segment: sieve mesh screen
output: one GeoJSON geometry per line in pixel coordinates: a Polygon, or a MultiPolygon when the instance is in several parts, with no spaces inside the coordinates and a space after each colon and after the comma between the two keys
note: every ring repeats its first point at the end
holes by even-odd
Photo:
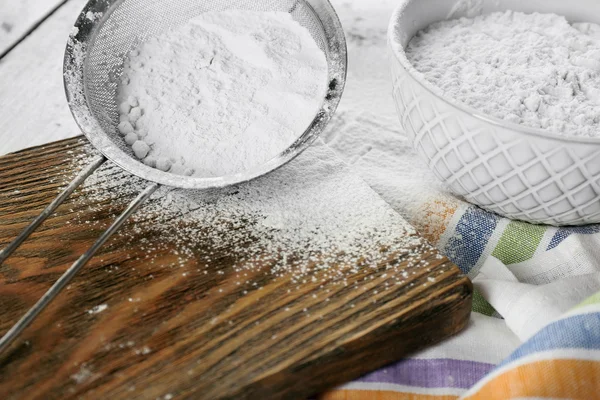
{"type": "Polygon", "coordinates": [[[155,36],[174,27],[184,24],[189,20],[205,12],[230,10],[269,11],[289,12],[295,20],[309,31],[315,41],[327,56],[326,40],[322,24],[310,5],[301,0],[269,0],[265,1],[239,0],[206,0],[202,1],[192,0],[175,1],[171,0],[125,0],[112,11],[99,25],[96,36],[90,44],[84,72],[86,95],[91,112],[103,128],[122,149],[129,153],[130,149],[122,141],[116,130],[119,119],[116,101],[116,92],[124,58],[129,51],[150,36],[155,36]]]}

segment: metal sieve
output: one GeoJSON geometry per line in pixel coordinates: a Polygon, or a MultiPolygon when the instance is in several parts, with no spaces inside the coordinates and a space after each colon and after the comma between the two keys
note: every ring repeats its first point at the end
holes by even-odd
{"type": "Polygon", "coordinates": [[[67,45],[64,62],[65,89],[71,112],[85,136],[102,154],[80,172],[68,186],[13,242],[0,252],[0,264],[89,176],[108,159],[127,171],[152,183],[133,200],[125,210],[86,253],[81,256],[22,318],[0,339],[0,352],[4,351],[68,283],[106,241],[161,185],[190,189],[205,189],[223,187],[251,180],[275,170],[299,155],[320,135],[338,106],[345,85],[347,62],[346,44],[343,29],[335,12],[328,0],[90,0],[79,16],[67,45]],[[243,172],[226,176],[206,178],[183,176],[161,171],[147,166],[136,158],[117,130],[119,116],[117,108],[116,93],[125,55],[146,39],[183,24],[205,12],[226,10],[271,11],[286,12],[309,32],[326,57],[328,68],[328,88],[319,110],[308,127],[289,148],[265,163],[243,172]]]}

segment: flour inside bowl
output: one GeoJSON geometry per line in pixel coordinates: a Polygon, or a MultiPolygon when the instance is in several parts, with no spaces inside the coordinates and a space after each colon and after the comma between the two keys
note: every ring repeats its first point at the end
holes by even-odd
{"type": "Polygon", "coordinates": [[[600,137],[600,25],[588,23],[569,23],[563,16],[536,13],[530,14],[509,11],[488,14],[471,18],[462,18],[434,23],[413,38],[406,49],[407,58],[425,78],[442,90],[445,96],[450,97],[489,115],[534,128],[541,128],[566,136],[600,137]]]}
{"type": "Polygon", "coordinates": [[[201,177],[218,177],[242,172],[262,164],[284,151],[308,128],[321,106],[326,90],[328,69],[325,55],[307,30],[286,13],[238,11],[207,12],[180,27],[145,41],[127,55],[117,92],[120,121],[118,128],[135,155],[149,166],[177,174],[201,177]]]}

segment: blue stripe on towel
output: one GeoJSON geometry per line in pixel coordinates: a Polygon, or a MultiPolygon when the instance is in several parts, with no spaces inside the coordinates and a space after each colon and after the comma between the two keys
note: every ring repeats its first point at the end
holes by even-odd
{"type": "Polygon", "coordinates": [[[468,274],[471,269],[476,265],[497,225],[499,218],[497,215],[483,210],[477,207],[469,207],[461,218],[456,227],[453,237],[449,239],[445,247],[444,252],[447,257],[459,267],[464,274],[468,274]]]}
{"type": "Polygon", "coordinates": [[[600,232],[600,224],[596,224],[598,225],[593,225],[576,227],[572,227],[562,228],[558,229],[549,244],[547,250],[550,250],[556,247],[563,241],[571,235],[574,234],[594,234],[600,232]]]}

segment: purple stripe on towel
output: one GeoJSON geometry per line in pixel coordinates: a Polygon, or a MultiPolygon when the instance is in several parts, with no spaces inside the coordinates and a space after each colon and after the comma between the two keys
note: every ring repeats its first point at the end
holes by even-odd
{"type": "Polygon", "coordinates": [[[492,364],[451,359],[407,359],[381,369],[358,379],[357,382],[389,383],[410,386],[428,388],[470,388],[496,366],[492,364]]]}

